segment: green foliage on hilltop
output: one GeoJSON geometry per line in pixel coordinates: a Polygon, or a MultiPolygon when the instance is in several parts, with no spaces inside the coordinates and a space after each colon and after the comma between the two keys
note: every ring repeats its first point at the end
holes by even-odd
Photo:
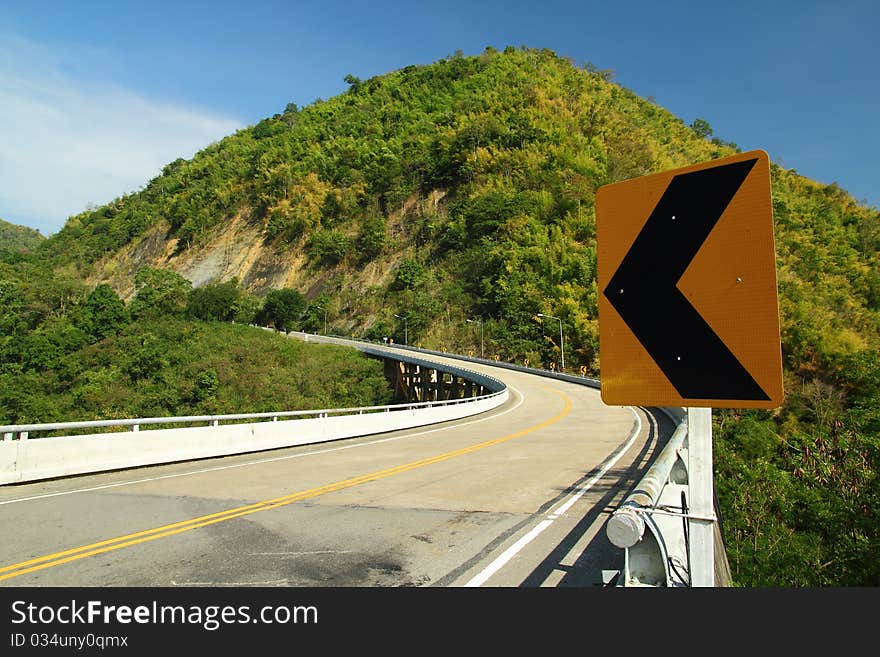
{"type": "MultiPolygon", "coordinates": [[[[612,82],[612,74],[586,63],[580,67],[548,50],[506,48],[470,57],[456,54],[428,66],[413,66],[365,80],[347,76],[348,91],[301,109],[290,103],[284,111],[207,147],[190,160],[175,160],[139,192],[71,218],[60,232],[39,247],[41,266],[68,273],[72,282],[93,272],[90,264],[128,244],[160,221],[167,223],[180,253],[204,243],[235,219],[248,221],[276,251],[303,253],[312,278],[301,326],[396,340],[452,351],[478,353],[483,338],[487,357],[549,367],[562,361],[556,321],[545,326],[536,313],[558,316],[564,326],[566,367],[599,375],[596,267],[595,192],[603,184],[733,154],[738,147],[715,136],[708,121],[699,117],[688,125],[661,107],[612,82]],[[367,290],[348,284],[370,268],[390,274],[367,290]],[[482,332],[466,320],[480,317],[482,332]]],[[[774,164],[772,178],[786,397],[783,407],[773,412],[715,411],[717,481],[733,578],[741,585],[879,584],[878,435],[880,324],[880,216],[835,185],[821,185],[774,164]]],[[[49,363],[99,338],[72,311],[56,315],[40,310],[70,301],[74,283],[59,277],[51,286],[38,276],[26,289],[0,282],[0,329],[26,326],[24,333],[0,333],[0,346],[24,363],[49,363]]],[[[181,280],[171,296],[145,294],[128,308],[137,315],[220,318],[215,307],[256,318],[259,303],[246,294],[231,302],[230,291],[211,286],[198,293],[181,280]]],[[[131,371],[162,371],[163,351],[143,335],[144,360],[131,371]]],[[[140,274],[139,292],[176,283],[171,275],[140,274]]]]}
{"type": "Polygon", "coordinates": [[[362,81],[350,75],[348,92],[301,109],[291,103],[283,112],[210,145],[191,159],[172,162],[139,192],[71,218],[43,252],[87,274],[89,264],[119,249],[161,220],[167,223],[180,251],[204,243],[232,219],[243,218],[260,229],[265,240],[279,250],[305,253],[317,279],[326,270],[338,273],[323,288],[334,296],[331,314],[347,313],[346,332],[372,333],[370,326],[409,313],[411,341],[457,349],[474,344],[463,318],[478,315],[485,318],[490,353],[508,361],[525,357],[518,341],[526,341],[531,362],[561,362],[561,345],[532,318],[541,311],[564,319],[568,364],[597,371],[598,346],[594,193],[603,184],[732,152],[729,146],[701,139],[701,133],[656,105],[609,81],[611,75],[588,64],[578,68],[550,51],[507,48],[503,53],[490,49],[475,58],[457,54],[428,66],[413,66],[362,81]],[[376,260],[380,269],[421,266],[426,272],[418,286],[405,282],[406,272],[395,272],[393,285],[346,298],[345,277],[376,260]]]}
{"type": "Polygon", "coordinates": [[[4,252],[11,253],[26,252],[32,250],[38,246],[46,239],[39,231],[23,226],[15,225],[0,219],[0,255],[4,252]]]}

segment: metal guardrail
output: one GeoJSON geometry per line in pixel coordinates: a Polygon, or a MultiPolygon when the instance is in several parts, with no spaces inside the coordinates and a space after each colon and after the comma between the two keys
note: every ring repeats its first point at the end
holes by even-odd
{"type": "Polygon", "coordinates": [[[635,487],[612,514],[606,524],[606,535],[612,544],[624,550],[624,567],[620,577],[620,586],[657,586],[666,587],[689,586],[687,524],[688,472],[687,450],[688,422],[686,418],[680,420],[671,438],[635,487]]]}
{"type": "Polygon", "coordinates": [[[672,481],[680,484],[687,483],[687,466],[680,453],[685,444],[688,429],[686,420],[681,420],[673,435],[635,488],[624,500],[609,520],[606,531],[612,543],[621,548],[628,548],[636,544],[643,536],[645,528],[644,516],[652,510],[656,509],[666,484],[672,481]]]}
{"type": "Polygon", "coordinates": [[[379,412],[388,412],[466,403],[479,399],[484,400],[500,395],[503,391],[497,391],[484,396],[436,401],[420,402],[364,407],[334,408],[310,410],[237,414],[116,419],[72,422],[8,425],[0,425],[0,432],[5,440],[27,440],[30,432],[93,428],[120,427],[128,427],[130,431],[137,431],[144,425],[199,424],[204,423],[211,426],[217,426],[222,422],[259,419],[277,421],[281,418],[304,417],[327,417],[331,415],[361,414],[379,412]]]}
{"type": "Polygon", "coordinates": [[[717,499],[712,499],[709,505],[715,512],[704,516],[696,513],[689,469],[689,411],[681,408],[685,415],[679,419],[664,407],[665,412],[677,423],[675,432],[638,483],[613,513],[606,524],[606,535],[612,544],[624,550],[624,567],[618,585],[626,587],[651,586],[662,587],[729,586],[731,582],[730,570],[723,544],[717,499]],[[714,546],[714,560],[709,566],[692,563],[691,521],[710,523],[714,546]]]}

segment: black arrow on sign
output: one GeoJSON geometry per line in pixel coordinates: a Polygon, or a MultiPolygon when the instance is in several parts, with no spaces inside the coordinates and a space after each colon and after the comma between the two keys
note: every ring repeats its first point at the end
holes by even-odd
{"type": "Polygon", "coordinates": [[[677,175],[671,181],[603,293],[683,399],[770,400],[768,396],[677,287],[678,282],[758,159],[754,159],[677,175]]]}

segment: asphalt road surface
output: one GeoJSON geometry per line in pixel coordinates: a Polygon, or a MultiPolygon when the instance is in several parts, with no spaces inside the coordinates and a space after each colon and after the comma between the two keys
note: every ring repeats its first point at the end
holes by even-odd
{"type": "Polygon", "coordinates": [[[602,572],[622,568],[623,554],[605,538],[604,523],[674,429],[661,411],[605,406],[594,388],[519,372],[468,363],[467,367],[503,379],[512,391],[507,404],[472,418],[418,429],[258,453],[0,487],[0,518],[5,534],[0,546],[0,586],[85,586],[188,587],[194,586],[395,587],[401,586],[582,587],[602,585],[602,572]]]}

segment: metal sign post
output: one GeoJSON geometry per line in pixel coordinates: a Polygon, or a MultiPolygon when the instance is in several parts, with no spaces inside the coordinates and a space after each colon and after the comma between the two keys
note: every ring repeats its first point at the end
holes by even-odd
{"type": "Polygon", "coordinates": [[[715,522],[713,468],[712,425],[712,409],[708,407],[688,407],[688,464],[689,514],[688,523],[690,578],[692,587],[715,587],[714,548],[714,528],[715,522]]]}

